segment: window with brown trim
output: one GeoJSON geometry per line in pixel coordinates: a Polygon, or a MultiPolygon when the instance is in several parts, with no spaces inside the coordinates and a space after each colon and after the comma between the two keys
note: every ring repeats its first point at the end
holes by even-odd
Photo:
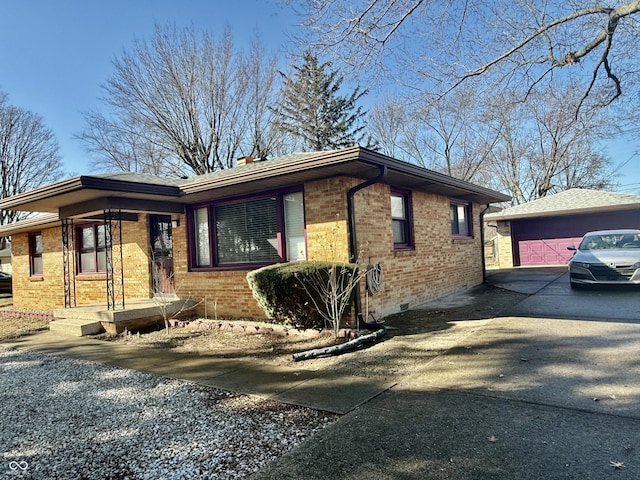
{"type": "Polygon", "coordinates": [[[79,273],[89,273],[106,272],[106,237],[104,224],[93,224],[79,227],[77,231],[78,253],[78,269],[79,273]]]}
{"type": "Polygon", "coordinates": [[[450,207],[451,225],[451,232],[453,237],[472,237],[471,209],[471,205],[467,203],[451,203],[450,207]]]}
{"type": "Polygon", "coordinates": [[[190,260],[192,268],[240,268],[306,259],[305,225],[304,220],[304,201],[302,191],[291,191],[233,201],[218,202],[190,209],[190,220],[191,226],[189,230],[190,260]]]}
{"type": "Polygon", "coordinates": [[[39,276],[43,275],[43,248],[42,235],[41,232],[29,233],[29,245],[30,267],[30,276],[39,276]]]}
{"type": "Polygon", "coordinates": [[[411,200],[410,193],[406,192],[392,191],[390,198],[391,207],[392,229],[394,248],[399,249],[413,248],[413,233],[411,211],[411,200]]]}

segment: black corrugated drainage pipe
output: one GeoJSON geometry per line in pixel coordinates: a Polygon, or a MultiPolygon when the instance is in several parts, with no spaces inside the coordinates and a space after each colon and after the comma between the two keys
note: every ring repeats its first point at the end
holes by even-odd
{"type": "MultiPolygon", "coordinates": [[[[378,183],[386,177],[388,171],[387,166],[379,165],[379,174],[375,177],[353,187],[347,191],[347,210],[349,230],[349,258],[350,262],[356,262],[358,254],[357,249],[356,221],[355,216],[354,194],[358,191],[374,184],[378,183]]],[[[360,294],[360,288],[359,283],[356,287],[356,314],[359,327],[374,330],[382,328],[380,324],[370,324],[365,321],[362,316],[362,308],[360,294]]]]}

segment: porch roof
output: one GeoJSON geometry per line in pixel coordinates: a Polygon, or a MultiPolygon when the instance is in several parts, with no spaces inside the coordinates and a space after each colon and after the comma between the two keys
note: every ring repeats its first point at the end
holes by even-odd
{"type": "Polygon", "coordinates": [[[127,212],[182,213],[186,204],[261,192],[321,179],[343,176],[358,178],[364,181],[377,177],[381,168],[386,166],[387,174],[383,182],[397,187],[439,194],[456,199],[484,204],[508,201],[510,197],[490,189],[454,178],[359,147],[353,147],[339,150],[291,154],[270,160],[256,161],[242,166],[185,179],[171,179],[133,173],[122,173],[75,177],[0,200],[0,209],[34,212],[48,212],[58,214],[60,218],[74,217],[83,218],[107,209],[115,209],[127,212]]]}

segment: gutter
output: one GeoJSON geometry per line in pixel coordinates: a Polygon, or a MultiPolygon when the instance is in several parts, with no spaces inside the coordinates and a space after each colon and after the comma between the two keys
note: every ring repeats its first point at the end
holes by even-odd
{"type": "Polygon", "coordinates": [[[490,208],[490,204],[487,204],[485,208],[481,211],[480,216],[480,241],[481,239],[480,245],[481,255],[482,275],[482,279],[483,283],[487,283],[486,274],[486,269],[484,249],[484,237],[485,233],[484,224],[484,217],[486,213],[490,208]]]}
{"type": "MultiPolygon", "coordinates": [[[[357,259],[357,241],[354,196],[358,191],[380,182],[386,177],[388,170],[387,165],[378,165],[379,170],[379,174],[375,177],[353,187],[347,191],[347,211],[349,231],[349,261],[354,263],[357,259]]],[[[358,326],[369,329],[377,330],[381,328],[380,324],[369,324],[362,318],[362,308],[360,290],[360,282],[356,286],[356,311],[358,326]]]]}

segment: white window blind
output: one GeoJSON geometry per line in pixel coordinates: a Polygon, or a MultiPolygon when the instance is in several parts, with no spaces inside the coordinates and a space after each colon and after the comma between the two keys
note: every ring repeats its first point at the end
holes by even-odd
{"type": "Polygon", "coordinates": [[[223,265],[249,263],[277,263],[280,259],[278,248],[278,240],[277,203],[276,198],[265,198],[235,204],[225,205],[215,207],[217,246],[217,265],[223,265]]]}
{"type": "Polygon", "coordinates": [[[194,210],[195,240],[195,261],[197,266],[210,266],[210,251],[209,247],[210,243],[209,234],[209,229],[208,210],[206,207],[200,208],[194,210]]]}

